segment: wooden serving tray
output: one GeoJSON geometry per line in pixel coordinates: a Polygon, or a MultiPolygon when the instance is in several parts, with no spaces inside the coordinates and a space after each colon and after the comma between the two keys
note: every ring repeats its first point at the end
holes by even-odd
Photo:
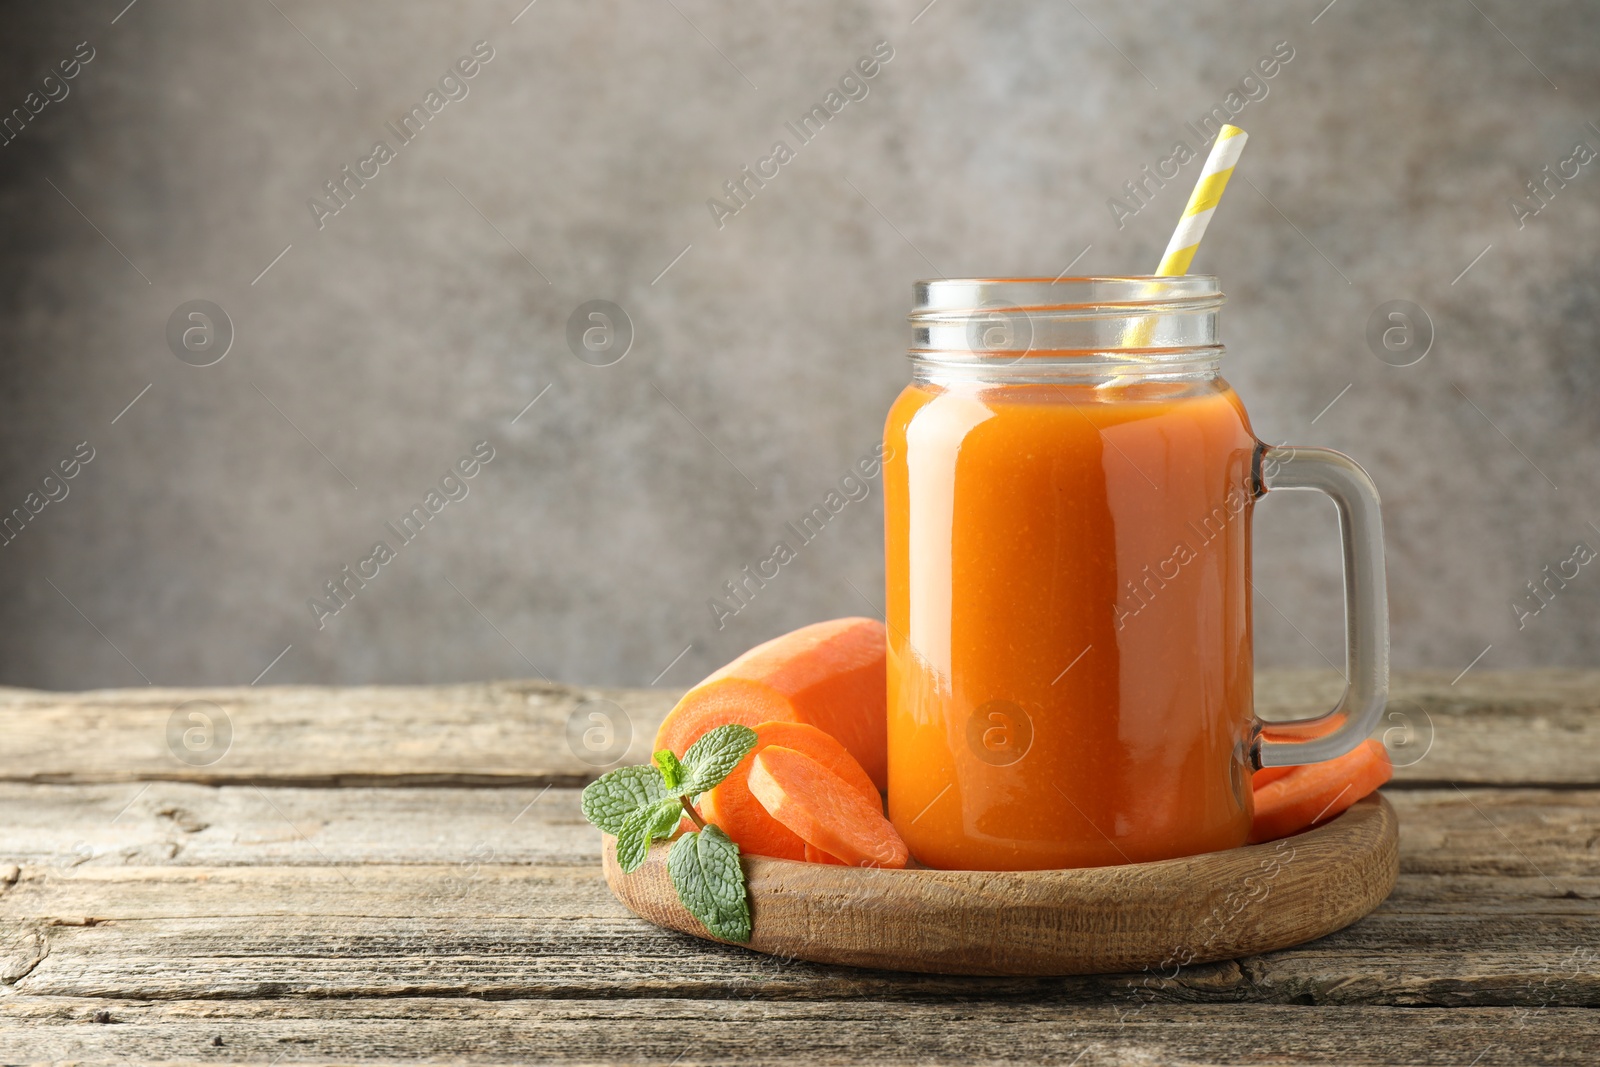
{"type": "MultiPolygon", "coordinates": [[[[1071,975],[1161,969],[1250,955],[1297,945],[1343,928],[1374,910],[1393,889],[1398,873],[1398,819],[1382,795],[1372,795],[1321,827],[1279,841],[1181,859],[1103,868],[1016,872],[863,869],[743,856],[750,891],[753,931],[747,949],[822,963],[930,973],[977,975],[1071,975]]],[[[642,918],[667,928],[715,941],[679,901],[666,869],[667,844],[656,844],[642,867],[628,875],[617,866],[613,837],[604,838],[604,875],[616,898],[642,918]]]]}

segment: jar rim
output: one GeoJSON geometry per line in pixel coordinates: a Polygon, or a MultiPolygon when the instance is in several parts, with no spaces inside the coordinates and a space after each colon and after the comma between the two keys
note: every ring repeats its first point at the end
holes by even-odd
{"type": "Polygon", "coordinates": [[[909,317],[912,323],[949,315],[998,310],[1023,312],[1046,311],[1053,314],[1092,313],[1109,310],[1135,314],[1170,310],[1194,312],[1219,307],[1225,299],[1216,276],[1191,274],[1175,276],[1135,275],[1092,275],[1051,278],[1035,277],[991,277],[924,279],[914,283],[914,307],[909,317]]]}
{"type": "Polygon", "coordinates": [[[1217,312],[1225,300],[1214,275],[1138,276],[1084,276],[1069,278],[991,278],[926,280],[916,283],[916,305],[908,318],[912,327],[911,358],[927,362],[1000,364],[1022,362],[1039,367],[1048,362],[1089,370],[1110,361],[1169,366],[1199,360],[1214,363],[1222,352],[1217,312]]]}

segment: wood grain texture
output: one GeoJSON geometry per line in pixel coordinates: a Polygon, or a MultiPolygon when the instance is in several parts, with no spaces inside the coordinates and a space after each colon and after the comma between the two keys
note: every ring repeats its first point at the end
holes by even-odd
{"type": "MultiPolygon", "coordinates": [[[[896,1002],[926,998],[1050,997],[1089,1004],[1133,996],[1158,1001],[1515,1006],[1600,1005],[1600,959],[1583,951],[1600,943],[1600,866],[1557,860],[1564,832],[1600,828],[1600,793],[1558,793],[1572,805],[1539,836],[1533,830],[1545,821],[1532,798],[1498,816],[1551,883],[1524,862],[1491,863],[1492,828],[1472,829],[1489,790],[1453,803],[1421,804],[1409,793],[1395,798],[1411,808],[1401,826],[1402,874],[1394,892],[1372,916],[1310,945],[1231,962],[1100,978],[996,979],[903,975],[810,964],[692,940],[636,920],[611,897],[600,876],[597,853],[576,862],[537,862],[530,853],[491,856],[475,849],[482,824],[467,827],[455,845],[424,840],[448,820],[418,824],[414,845],[398,832],[387,845],[405,863],[377,863],[365,849],[348,856],[335,838],[314,852],[315,827],[297,849],[316,866],[197,865],[189,847],[157,866],[129,865],[113,850],[75,866],[26,864],[0,873],[0,993],[118,998],[471,996],[475,997],[676,996],[704,999],[857,997],[896,1002]],[[1432,855],[1433,839],[1454,834],[1472,842],[1458,864],[1432,855]],[[439,850],[454,851],[452,863],[432,863],[439,850]],[[1428,841],[1421,857],[1409,842],[1428,841]]],[[[368,820],[397,827],[411,802],[382,806],[387,790],[323,790],[331,826],[368,820]],[[338,800],[349,792],[366,793],[341,814],[338,800]]],[[[533,841],[542,834],[540,819],[560,824],[562,803],[545,797],[516,824],[533,841]]],[[[223,821],[196,832],[224,852],[232,829],[223,821]]],[[[264,846],[240,842],[235,861],[264,846]]]]}
{"type": "MultiPolygon", "coordinates": [[[[208,786],[171,782],[40,785],[0,782],[0,865],[70,869],[87,866],[454,865],[465,862],[600,867],[602,836],[582,818],[578,788],[534,786],[497,789],[438,787],[298,787],[208,786]]],[[[1534,876],[1592,875],[1600,869],[1600,790],[1467,788],[1384,790],[1400,815],[1402,873],[1534,876]]]]}
{"type": "MultiPolygon", "coordinates": [[[[66,693],[0,688],[0,721],[9,742],[0,751],[0,780],[27,782],[113,782],[152,780],[279,785],[420,784],[495,785],[581,784],[616,762],[645,762],[656,727],[682,690],[585,688],[540,682],[510,681],[441,687],[138,689],[66,693]],[[233,726],[232,745],[216,762],[200,767],[178,761],[168,748],[168,721],[181,703],[206,700],[222,708],[233,726]],[[615,718],[632,743],[619,759],[601,765],[581,742],[592,710],[615,718]]],[[[1453,685],[1445,674],[1396,674],[1389,713],[1379,731],[1396,750],[1399,782],[1600,785],[1600,671],[1472,672],[1453,685]]],[[[1263,671],[1257,680],[1258,711],[1267,719],[1301,718],[1322,713],[1335,703],[1342,683],[1327,671],[1263,671]]]]}
{"type": "Polygon", "coordinates": [[[1003,1000],[882,1004],[860,999],[793,1002],[656,999],[525,1001],[411,998],[378,1001],[297,999],[95,1003],[49,998],[0,1000],[0,1045],[12,1061],[96,1064],[158,1063],[305,1064],[418,1062],[694,1065],[735,1062],[743,1065],[948,1064],[1053,1064],[1095,1067],[1117,1064],[1253,1065],[1295,1063],[1366,1065],[1588,1065],[1600,1040],[1600,1013],[1578,1009],[1423,1009],[1272,1006],[1112,1004],[1094,1007],[1003,1000]]]}
{"type": "MultiPolygon", "coordinates": [[[[1412,732],[1402,758],[1427,752],[1384,792],[1400,815],[1400,875],[1392,895],[1369,917],[1298,948],[1157,971],[1061,978],[912,975],[781,959],[660,930],[628,914],[602,882],[600,836],[581,819],[576,787],[599,772],[567,729],[586,701],[611,700],[629,716],[636,762],[676,693],[512,683],[415,689],[150,690],[72,694],[0,692],[0,1062],[300,1064],[326,1062],[810,1063],[1590,1063],[1600,1036],[1600,672],[1473,672],[1454,685],[1443,675],[1397,677],[1391,744],[1412,732]],[[176,705],[196,697],[223,703],[237,729],[228,755],[206,768],[181,764],[167,750],[166,723],[176,705]]],[[[1314,715],[1338,695],[1338,678],[1316,672],[1267,672],[1258,680],[1263,713],[1278,718],[1314,715]]]]}
{"type": "Polygon", "coordinates": [[[599,870],[601,836],[582,816],[578,788],[537,786],[489,789],[448,787],[308,787],[202,786],[186,783],[154,782],[59,785],[0,784],[0,864],[57,867],[182,864],[219,866],[506,863],[581,865],[599,870]]]}
{"type": "Polygon", "coordinates": [[[435,687],[241,687],[221,689],[133,689],[64,694],[0,687],[0,721],[9,739],[0,754],[0,780],[40,782],[118,782],[152,780],[280,785],[419,784],[498,785],[583,784],[612,764],[647,762],[654,731],[681,691],[648,689],[618,690],[525,681],[512,681],[435,687]],[[175,757],[169,743],[169,721],[180,706],[196,700],[220,707],[231,726],[231,745],[210,764],[194,766],[175,757]],[[621,755],[589,752],[582,742],[590,711],[610,717],[631,742],[621,755]]]}
{"type": "MultiPolygon", "coordinates": [[[[820,865],[753,856],[743,858],[751,902],[752,935],[747,948],[782,958],[937,974],[1002,975],[1074,975],[1171,968],[1263,953],[1323,937],[1370,913],[1392,890],[1399,870],[1396,813],[1379,795],[1363,799],[1328,824],[1283,841],[1167,861],[1077,870],[1002,872],[870,869],[820,865]]],[[[668,844],[657,843],[639,869],[626,875],[617,864],[613,839],[607,836],[604,855],[606,883],[629,910],[658,925],[715,941],[679,900],[667,870],[668,844]]]]}

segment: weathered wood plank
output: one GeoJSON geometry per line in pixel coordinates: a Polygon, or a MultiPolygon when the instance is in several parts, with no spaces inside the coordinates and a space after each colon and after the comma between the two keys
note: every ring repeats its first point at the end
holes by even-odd
{"type": "MultiPolygon", "coordinates": [[[[1441,672],[1398,672],[1392,679],[1388,711],[1373,736],[1382,737],[1396,763],[1396,782],[1421,784],[1600,784],[1600,670],[1544,670],[1532,671],[1473,671],[1460,678],[1441,672]]],[[[1319,715],[1335,704],[1344,686],[1340,677],[1324,670],[1267,670],[1257,674],[1257,713],[1268,719],[1296,719],[1319,715]]]]}
{"type": "Polygon", "coordinates": [[[432,787],[268,788],[154,782],[65,785],[0,784],[0,863],[68,869],[82,866],[253,865],[530,863],[587,866],[600,878],[600,833],[583,819],[576,788],[535,786],[499,789],[432,787]]]}
{"type": "Polygon", "coordinates": [[[742,1064],[1077,1064],[1083,1067],[1120,1063],[1426,1065],[1589,1064],[1600,1041],[1600,1012],[1581,1009],[1431,1009],[1157,1005],[1100,1006],[935,1000],[897,1005],[891,1013],[869,1000],[721,1003],[665,999],[502,1001],[424,999],[129,1002],[14,997],[0,1000],[0,1045],[10,1060],[92,1064],[225,1062],[241,1064],[438,1061],[478,1064],[541,1062],[685,1065],[736,1061],[742,1064]]]}
{"type": "Polygon", "coordinates": [[[563,997],[601,995],[737,998],[1052,996],[1085,1002],[1113,996],[1161,999],[1446,1005],[1600,1006],[1600,908],[1600,876],[1567,877],[1573,896],[1557,895],[1538,877],[1412,875],[1403,878],[1395,897],[1367,919],[1306,947],[1178,972],[1075,979],[978,979],[899,975],[791,962],[664,932],[630,916],[588,867],[486,865],[462,867],[81,867],[69,871],[24,868],[0,895],[0,982],[25,995],[156,999],[389,996],[563,997]]]}
{"type": "MultiPolygon", "coordinates": [[[[448,865],[495,863],[589,866],[598,874],[601,836],[581,818],[577,788],[532,786],[512,789],[425,787],[273,788],[197,785],[171,782],[44,785],[0,782],[0,866],[71,868],[84,866],[401,864],[448,865]]],[[[1600,790],[1446,788],[1386,790],[1400,816],[1402,873],[1547,875],[1560,884],[1563,875],[1591,875],[1600,870],[1600,790]]]]}
{"type": "Polygon", "coordinates": [[[8,739],[0,755],[0,780],[43,782],[119,782],[149,780],[326,785],[367,784],[581,784],[617,762],[647,762],[654,731],[681,691],[644,689],[618,690],[528,682],[496,682],[436,687],[271,687],[212,689],[136,689],[63,694],[0,687],[0,725],[8,739]]]}
{"type": "MultiPolygon", "coordinates": [[[[0,726],[8,740],[0,754],[0,780],[35,782],[111,782],[149,780],[278,784],[578,784],[596,775],[610,753],[591,750],[625,731],[631,742],[619,759],[643,762],[656,726],[680,691],[595,689],[527,681],[440,687],[153,689],[62,693],[0,688],[0,726]],[[204,704],[180,711],[190,701],[206,701],[222,710],[233,733],[224,755],[214,733],[210,749],[203,724],[184,748],[189,709],[215,715],[204,704]]],[[[1472,672],[1453,685],[1447,674],[1397,674],[1390,716],[1383,728],[1392,743],[1411,738],[1399,756],[1401,781],[1497,784],[1600,784],[1600,671],[1472,672]]],[[[1341,682],[1326,671],[1264,671],[1258,681],[1259,710],[1268,718],[1297,718],[1322,712],[1336,700],[1341,682]]]]}

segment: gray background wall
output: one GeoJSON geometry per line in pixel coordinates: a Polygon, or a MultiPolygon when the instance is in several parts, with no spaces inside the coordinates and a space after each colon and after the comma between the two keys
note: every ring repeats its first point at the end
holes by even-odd
{"type": "MultiPolygon", "coordinates": [[[[1600,544],[1599,161],[1589,164],[1520,230],[1507,200],[1600,129],[1600,7],[1578,2],[1063,3],[835,0],[770,8],[707,0],[548,0],[440,3],[104,2],[6,5],[0,42],[0,107],[12,109],[85,39],[96,57],[1,153],[0,506],[19,505],[51,466],[88,440],[96,457],[0,554],[0,682],[47,687],[248,683],[281,653],[265,682],[409,682],[520,675],[623,684],[686,684],[755,641],[819,617],[875,612],[882,596],[880,495],[855,503],[720,632],[706,602],[818,501],[872,444],[908,371],[902,357],[911,281],[934,274],[1141,272],[1157,261],[1198,162],[1119,230],[1106,202],[1282,40],[1295,56],[1239,116],[1252,141],[1195,267],[1224,277],[1227,369],[1265,440],[1331,444],[1362,459],[1385,494],[1396,666],[1495,667],[1600,663],[1600,565],[1588,566],[1521,630],[1513,607],[1543,567],[1600,544]],[[481,439],[496,458],[321,631],[305,603],[481,439]],[[775,140],[881,39],[895,56],[813,143],[719,231],[704,201],[775,140]],[[468,88],[319,231],[307,203],[481,39],[495,52],[468,88]],[[637,334],[626,359],[603,369],[577,360],[564,341],[568,315],[592,298],[623,306],[637,334]],[[1424,360],[1403,369],[1378,360],[1364,338],[1372,309],[1393,299],[1426,308],[1436,335],[1424,360]],[[164,335],[172,311],[193,298],[220,304],[236,332],[225,359],[202,369],[176,359],[164,335]]],[[[1257,526],[1259,657],[1308,666],[1339,658],[1338,560],[1328,506],[1295,498],[1264,503],[1257,526]]]]}

